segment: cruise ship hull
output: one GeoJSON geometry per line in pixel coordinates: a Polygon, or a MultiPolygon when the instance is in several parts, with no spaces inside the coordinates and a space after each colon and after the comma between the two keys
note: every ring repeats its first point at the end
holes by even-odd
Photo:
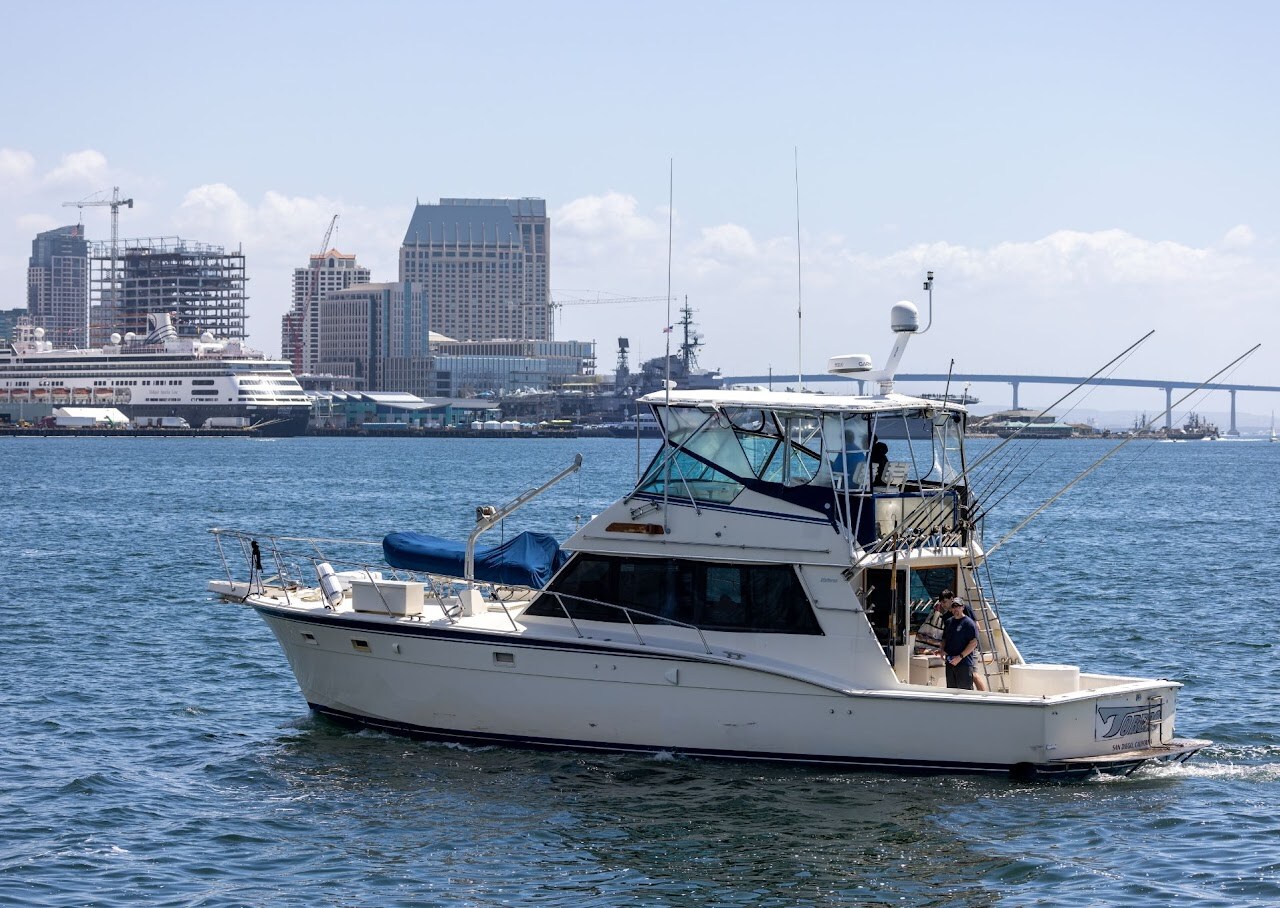
{"type": "Polygon", "coordinates": [[[310,409],[299,407],[258,407],[177,405],[173,406],[113,405],[133,421],[148,417],[181,417],[193,429],[204,428],[208,419],[229,418],[245,419],[249,421],[247,428],[262,436],[279,437],[293,437],[306,434],[310,420],[310,409]]]}
{"type": "Polygon", "coordinates": [[[0,421],[34,423],[54,415],[55,407],[116,411],[139,426],[155,420],[184,420],[189,428],[246,428],[263,435],[292,436],[306,433],[312,404],[298,383],[287,360],[268,360],[263,354],[247,349],[239,339],[219,340],[207,331],[198,338],[179,337],[169,314],[155,313],[148,316],[152,331],[144,338],[113,336],[112,342],[98,349],[56,349],[43,338],[43,330],[21,319],[12,344],[0,344],[0,421]]]}

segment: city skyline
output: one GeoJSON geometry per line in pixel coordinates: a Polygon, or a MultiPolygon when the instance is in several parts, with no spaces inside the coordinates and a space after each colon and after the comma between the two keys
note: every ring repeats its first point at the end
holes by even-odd
{"type": "MultiPolygon", "coordinates": [[[[193,13],[157,17],[72,2],[66,12],[69,45],[89,47],[98,36],[128,34],[157,49],[150,62],[118,56],[109,61],[119,84],[142,84],[163,66],[185,74],[172,84],[150,81],[154,101],[124,122],[113,105],[90,106],[82,117],[46,114],[75,96],[82,74],[40,68],[37,41],[0,61],[11,83],[35,68],[49,74],[28,93],[0,99],[8,130],[0,143],[0,309],[23,304],[28,250],[35,234],[82,220],[92,241],[109,238],[109,212],[60,207],[118,185],[137,207],[120,213],[120,237],[187,235],[245,251],[252,344],[277,353],[294,269],[317,252],[334,213],[341,217],[329,246],[359,259],[377,281],[395,280],[404,227],[417,202],[443,197],[544,198],[556,238],[550,280],[553,296],[582,299],[665,296],[670,242],[672,313],[660,303],[565,306],[555,313],[555,337],[594,341],[603,366],[621,335],[630,339],[632,364],[664,353],[664,329],[687,294],[706,339],[702,364],[734,373],[821,371],[829,355],[859,351],[885,357],[889,305],[910,298],[928,319],[923,274],[936,272],[933,327],[908,352],[909,371],[974,371],[1088,373],[1152,327],[1157,333],[1117,374],[1183,379],[1204,378],[1258,340],[1265,347],[1230,378],[1275,385],[1280,316],[1271,298],[1280,261],[1272,150],[1277,139],[1270,90],[1278,71],[1261,36],[1274,32],[1280,12],[1260,2],[1216,10],[1192,4],[1079,4],[1060,9],[989,4],[806,4],[787,11],[763,4],[654,5],[643,12],[554,2],[541,15],[501,2],[484,42],[510,48],[510,60],[477,51],[465,38],[478,26],[465,11],[374,3],[362,9],[353,28],[379,39],[379,56],[362,70],[301,51],[320,45],[340,7],[309,3],[297,17],[234,3],[200,24],[204,42],[238,44],[235,55],[191,55],[167,38],[191,32],[193,13]],[[467,71],[470,101],[434,98],[430,116],[406,117],[417,32],[429,25],[438,71],[467,71]],[[236,141],[190,131],[180,109],[192,86],[208,84],[236,100],[236,141]],[[320,96],[331,111],[357,110],[364,133],[298,144],[289,111],[301,113],[320,96]],[[534,49],[540,88],[528,104],[476,105],[474,96],[506,97],[523,49],[534,49]]],[[[39,10],[18,8],[13,28],[39,34],[39,10]]],[[[1106,393],[1118,405],[1155,410],[1149,396],[1106,393]]],[[[1271,402],[1244,399],[1240,409],[1267,412],[1271,402]]]]}

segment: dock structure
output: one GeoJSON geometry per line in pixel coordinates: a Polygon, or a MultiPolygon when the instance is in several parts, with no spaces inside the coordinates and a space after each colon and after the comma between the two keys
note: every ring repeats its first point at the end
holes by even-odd
{"type": "MultiPolygon", "coordinates": [[[[1173,429],[1172,407],[1174,390],[1228,391],[1230,398],[1230,421],[1227,435],[1239,435],[1237,427],[1237,396],[1239,392],[1280,393],[1280,386],[1216,382],[1206,383],[1194,381],[1157,379],[1097,378],[1087,379],[1082,376],[1025,375],[988,373],[900,373],[895,378],[900,382],[948,382],[961,385],[968,383],[1009,384],[1012,388],[1012,409],[1019,409],[1019,389],[1022,384],[1055,384],[1078,385],[1087,383],[1094,386],[1158,389],[1164,391],[1166,404],[1165,431],[1173,429]]],[[[766,375],[752,375],[724,377],[724,385],[800,382],[800,376],[771,373],[766,375]]],[[[857,381],[856,377],[825,374],[805,375],[804,383],[857,381]]]]}

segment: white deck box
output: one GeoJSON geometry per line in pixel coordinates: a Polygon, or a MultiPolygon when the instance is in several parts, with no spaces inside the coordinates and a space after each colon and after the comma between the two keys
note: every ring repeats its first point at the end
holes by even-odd
{"type": "Polygon", "coordinates": [[[379,580],[375,582],[368,579],[352,578],[351,582],[352,603],[355,611],[377,614],[390,614],[398,617],[422,615],[424,600],[424,586],[421,582],[390,580],[379,580]]]}
{"type": "Polygon", "coordinates": [[[1047,664],[1015,664],[1010,666],[1010,693],[1031,696],[1050,696],[1078,691],[1080,687],[1078,666],[1047,664]]]}
{"type": "Polygon", "coordinates": [[[915,684],[942,687],[946,687],[946,678],[945,667],[941,656],[931,655],[913,655],[910,660],[910,683],[915,684]]]}

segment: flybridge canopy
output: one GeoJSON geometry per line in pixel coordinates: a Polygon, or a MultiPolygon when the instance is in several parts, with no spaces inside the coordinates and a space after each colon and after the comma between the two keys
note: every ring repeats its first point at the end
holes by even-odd
{"type": "Polygon", "coordinates": [[[804,410],[823,413],[900,411],[904,409],[926,408],[941,412],[966,413],[967,408],[958,403],[930,400],[893,393],[878,396],[813,394],[815,393],[727,390],[654,392],[639,399],[643,403],[653,406],[669,404],[674,407],[752,407],[773,409],[804,410]]]}

